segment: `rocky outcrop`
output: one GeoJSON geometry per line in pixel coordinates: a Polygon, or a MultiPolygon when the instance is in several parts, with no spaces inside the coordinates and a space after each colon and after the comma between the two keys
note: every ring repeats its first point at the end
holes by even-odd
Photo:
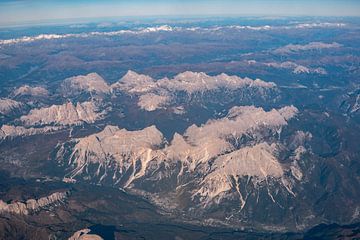
{"type": "Polygon", "coordinates": [[[242,78],[235,76],[231,76],[224,74],[225,73],[215,76],[210,76],[202,72],[198,73],[190,71],[178,74],[172,79],[164,78],[156,81],[149,76],[138,74],[130,70],[120,81],[112,85],[112,88],[119,89],[133,93],[143,93],[162,90],[166,92],[174,92],[183,91],[189,94],[197,92],[203,92],[222,88],[229,89],[235,89],[248,87],[271,88],[275,88],[277,84],[270,82],[266,82],[259,79],[253,80],[249,78],[242,78]]]}
{"type": "Polygon", "coordinates": [[[49,94],[48,90],[42,87],[32,87],[28,85],[24,85],[14,90],[13,94],[15,97],[20,96],[26,96],[41,97],[45,97],[49,95],[49,94]]]}
{"type": "Polygon", "coordinates": [[[55,192],[48,196],[37,199],[29,199],[25,202],[20,202],[6,203],[1,200],[0,201],[0,213],[20,214],[25,215],[30,214],[34,212],[36,212],[44,208],[51,206],[51,205],[63,202],[67,197],[69,193],[70,192],[55,192]]]}
{"type": "Polygon", "coordinates": [[[147,93],[149,94],[142,95],[139,97],[138,106],[142,109],[146,110],[147,111],[153,111],[162,107],[166,105],[170,101],[169,97],[165,95],[165,96],[158,95],[151,93],[147,93]]]}
{"type": "Polygon", "coordinates": [[[12,113],[10,112],[17,111],[23,107],[23,104],[14,100],[5,98],[1,98],[0,101],[0,115],[8,115],[12,113]]]}
{"type": "Polygon", "coordinates": [[[312,68],[301,65],[298,64],[294,62],[293,62],[288,61],[279,63],[275,62],[265,63],[266,66],[274,68],[282,69],[286,69],[293,70],[291,71],[295,74],[315,74],[326,75],[327,73],[325,69],[320,67],[316,68],[312,68]]]}
{"type": "Polygon", "coordinates": [[[129,70],[118,82],[114,83],[111,87],[115,90],[117,89],[131,93],[146,93],[151,91],[156,88],[157,88],[157,85],[154,79],[149,76],[141,74],[139,74],[133,71],[129,70]]]}
{"type": "Polygon", "coordinates": [[[340,110],[345,114],[351,117],[351,116],[355,116],[358,112],[359,114],[360,106],[360,89],[356,86],[354,86],[354,90],[348,92],[342,96],[341,97],[340,99],[341,101],[339,105],[340,110]]]}
{"type": "Polygon", "coordinates": [[[96,107],[94,102],[89,102],[77,103],[75,106],[71,101],[62,105],[53,105],[49,107],[36,109],[31,110],[29,114],[21,117],[19,120],[27,126],[35,126],[52,125],[50,124],[59,125],[79,125],[83,123],[93,123],[97,120],[101,118],[103,114],[96,107]]]}
{"type": "Polygon", "coordinates": [[[177,135],[174,138],[172,143],[167,150],[173,159],[184,160],[182,159],[191,160],[192,169],[200,162],[207,162],[211,159],[225,153],[233,151],[242,137],[246,136],[253,139],[261,140],[265,137],[264,133],[261,134],[257,133],[263,129],[267,129],[273,132],[279,132],[283,126],[287,125],[287,121],[294,117],[298,110],[292,106],[282,108],[278,110],[274,109],[268,112],[264,111],[262,108],[258,108],[251,106],[242,106],[240,107],[233,107],[225,118],[209,121],[205,124],[201,126],[193,125],[187,129],[183,136],[177,135]]]}
{"type": "Polygon", "coordinates": [[[158,85],[170,91],[184,91],[190,94],[196,92],[202,92],[209,91],[222,88],[225,89],[235,90],[236,89],[249,87],[260,88],[275,88],[277,84],[270,82],[266,82],[259,79],[253,80],[249,78],[242,78],[235,76],[230,76],[224,73],[216,76],[210,76],[202,72],[198,73],[187,71],[188,72],[181,73],[177,75],[172,79],[165,78],[158,81],[158,85]]]}
{"type": "Polygon", "coordinates": [[[0,130],[0,140],[22,136],[29,136],[54,132],[58,131],[64,128],[63,126],[49,126],[38,128],[32,128],[34,127],[26,128],[22,126],[3,125],[0,130]]]}
{"type": "Polygon", "coordinates": [[[89,233],[92,231],[89,229],[83,229],[74,233],[68,240],[103,240],[103,238],[95,234],[94,234],[89,233]]]}
{"type": "Polygon", "coordinates": [[[90,73],[90,74],[83,76],[82,75],[69,78],[65,79],[61,85],[61,91],[63,95],[67,97],[76,96],[85,92],[86,92],[92,95],[96,95],[109,94],[111,89],[110,88],[104,79],[99,75],[95,73],[90,73]]]}
{"type": "Polygon", "coordinates": [[[243,196],[239,189],[243,187],[239,182],[239,179],[246,176],[253,177],[253,181],[263,181],[270,177],[280,179],[283,177],[284,173],[283,167],[279,162],[276,156],[276,144],[269,145],[266,141],[262,143],[247,147],[247,146],[216,158],[212,164],[211,169],[209,174],[207,174],[201,183],[199,188],[193,196],[198,197],[207,205],[212,201],[220,198],[235,188],[240,197],[240,205],[242,209],[246,203],[246,196],[243,196]]]}
{"type": "MultiPolygon", "coordinates": [[[[96,164],[97,169],[93,176],[100,181],[109,176],[110,171],[114,171],[113,179],[118,182],[114,182],[116,184],[123,180],[121,176],[131,172],[127,180],[122,183],[126,188],[133,180],[143,176],[150,162],[155,159],[161,160],[163,155],[159,148],[164,142],[161,132],[154,126],[137,131],[129,131],[113,126],[107,126],[104,130],[99,133],[83,138],[74,140],[75,144],[66,164],[70,167],[71,171],[67,177],[72,178],[80,175],[89,173],[88,168],[96,164]]],[[[64,144],[57,153],[58,158],[61,158],[68,148],[64,144]]]]}

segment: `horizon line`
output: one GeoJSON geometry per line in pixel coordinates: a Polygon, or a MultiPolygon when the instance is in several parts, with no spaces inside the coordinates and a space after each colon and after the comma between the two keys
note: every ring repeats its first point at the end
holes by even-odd
{"type": "Polygon", "coordinates": [[[95,23],[99,21],[103,21],[107,20],[110,21],[123,20],[127,18],[131,19],[140,18],[156,19],[156,18],[179,19],[187,19],[194,18],[192,19],[211,18],[247,18],[251,17],[266,18],[308,18],[360,18],[360,15],[315,15],[299,14],[285,15],[279,14],[275,15],[271,14],[204,14],[188,15],[184,14],[174,15],[167,14],[161,15],[154,15],[151,14],[147,15],[138,15],[116,16],[92,17],[63,18],[49,19],[42,19],[26,21],[15,21],[3,23],[0,23],[0,28],[8,28],[24,27],[43,26],[56,25],[60,26],[64,25],[80,23],[95,23]],[[63,23],[59,22],[63,20],[63,23]]]}

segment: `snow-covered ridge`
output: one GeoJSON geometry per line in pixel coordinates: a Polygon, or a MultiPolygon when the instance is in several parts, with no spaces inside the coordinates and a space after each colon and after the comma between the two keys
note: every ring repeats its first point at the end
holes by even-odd
{"type": "Polygon", "coordinates": [[[347,26],[345,23],[334,23],[324,22],[322,23],[302,23],[295,25],[273,26],[268,25],[260,26],[239,25],[223,26],[216,26],[204,28],[205,27],[179,27],[166,25],[162,25],[150,27],[133,29],[134,30],[123,30],[104,32],[95,31],[86,33],[79,33],[57,34],[42,34],[35,36],[25,36],[20,38],[6,39],[0,40],[0,45],[5,45],[38,41],[43,40],[48,40],[70,38],[84,38],[98,36],[117,36],[127,34],[145,34],[157,32],[188,31],[192,31],[211,32],[225,30],[229,29],[234,30],[238,30],[263,31],[281,29],[295,29],[318,28],[338,28],[347,26]]]}
{"type": "Polygon", "coordinates": [[[19,214],[26,215],[41,210],[41,209],[50,205],[62,202],[66,199],[69,193],[70,192],[56,192],[48,196],[37,199],[29,199],[25,202],[16,202],[8,204],[1,200],[0,201],[0,213],[4,213],[19,214]]]}
{"type": "MultiPolygon", "coordinates": [[[[58,34],[42,34],[35,36],[26,36],[19,38],[0,40],[0,45],[4,45],[22,43],[32,42],[42,40],[48,40],[68,38],[83,38],[99,36],[117,36],[125,34],[140,34],[157,32],[164,31],[171,31],[175,30],[171,27],[167,25],[161,25],[163,26],[158,26],[145,28],[141,28],[134,30],[122,30],[106,32],[99,32],[97,31],[85,33],[80,33],[58,34]]],[[[179,28],[176,29],[179,30],[179,28]]]]}
{"type": "Polygon", "coordinates": [[[344,23],[334,22],[323,22],[321,23],[304,23],[298,24],[294,27],[299,28],[333,28],[339,28],[347,26],[348,25],[344,23]]]}
{"type": "Polygon", "coordinates": [[[226,28],[242,30],[244,29],[249,30],[259,31],[262,30],[283,30],[298,29],[319,28],[340,28],[345,27],[348,25],[344,23],[330,22],[321,22],[317,23],[301,23],[294,25],[275,25],[277,26],[271,25],[256,26],[252,26],[246,25],[248,26],[239,25],[235,25],[217,28],[220,30],[226,28]]]}

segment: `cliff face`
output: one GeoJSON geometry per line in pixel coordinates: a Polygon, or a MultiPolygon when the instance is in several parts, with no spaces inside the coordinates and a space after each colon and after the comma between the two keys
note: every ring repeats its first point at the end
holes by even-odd
{"type": "Polygon", "coordinates": [[[37,199],[29,199],[25,202],[17,202],[8,204],[0,200],[0,213],[20,214],[25,215],[41,210],[41,209],[57,203],[63,202],[67,197],[69,193],[70,192],[56,192],[48,196],[37,199]]]}

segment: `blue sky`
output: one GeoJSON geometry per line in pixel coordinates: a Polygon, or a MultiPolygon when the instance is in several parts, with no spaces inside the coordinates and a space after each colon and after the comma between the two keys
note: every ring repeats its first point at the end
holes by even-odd
{"type": "Polygon", "coordinates": [[[247,16],[251,15],[290,16],[302,15],[319,16],[360,16],[360,0],[116,0],[105,0],[101,1],[89,0],[17,0],[13,1],[5,0],[0,0],[0,25],[17,24],[47,20],[60,19],[91,18],[133,16],[180,16],[215,15],[230,15],[247,16]]]}

